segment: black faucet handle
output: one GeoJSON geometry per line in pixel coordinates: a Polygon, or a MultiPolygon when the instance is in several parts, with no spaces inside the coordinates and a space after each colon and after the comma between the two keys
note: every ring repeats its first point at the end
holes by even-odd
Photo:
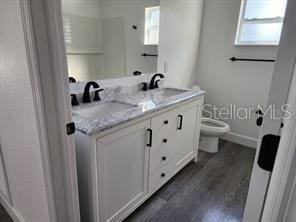
{"type": "Polygon", "coordinates": [[[71,105],[74,106],[78,106],[79,104],[77,97],[77,95],[75,94],[71,94],[71,105]]]}
{"type": "Polygon", "coordinates": [[[69,83],[76,83],[77,82],[75,78],[70,76],[68,79],[69,79],[69,83]]]}
{"type": "Polygon", "coordinates": [[[90,81],[86,83],[86,87],[88,85],[89,88],[92,84],[93,88],[99,88],[100,87],[98,83],[95,81],[90,81]]]}
{"type": "Polygon", "coordinates": [[[153,75],[150,81],[149,88],[150,89],[154,89],[159,87],[158,82],[160,81],[155,79],[158,77],[161,79],[165,78],[164,77],[164,75],[160,73],[157,73],[153,75]]]}
{"type": "Polygon", "coordinates": [[[105,89],[99,89],[94,92],[95,93],[93,101],[100,101],[101,99],[99,93],[100,92],[104,90],[105,89]]]}
{"type": "Polygon", "coordinates": [[[154,89],[157,88],[159,88],[159,82],[162,80],[158,79],[160,80],[156,80],[154,85],[154,89]]]}
{"type": "Polygon", "coordinates": [[[90,93],[90,89],[91,85],[94,89],[98,89],[100,87],[98,83],[94,81],[89,81],[91,82],[87,82],[84,88],[83,98],[82,99],[83,103],[89,103],[91,102],[90,93]]]}
{"type": "Polygon", "coordinates": [[[141,85],[142,85],[142,89],[143,91],[147,91],[148,89],[148,83],[146,82],[142,82],[141,85]]]}
{"type": "Polygon", "coordinates": [[[134,71],[133,74],[135,76],[137,76],[142,75],[142,72],[138,71],[134,71]]]}

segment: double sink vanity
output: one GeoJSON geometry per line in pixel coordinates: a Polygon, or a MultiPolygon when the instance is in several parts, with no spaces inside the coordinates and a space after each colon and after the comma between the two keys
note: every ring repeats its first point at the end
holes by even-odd
{"type": "Polygon", "coordinates": [[[167,56],[166,53],[180,53],[176,50],[164,50],[168,48],[186,47],[177,37],[170,41],[175,32],[170,33],[168,28],[175,24],[170,24],[172,15],[182,18],[187,14],[176,12],[174,4],[165,3],[158,0],[148,1],[111,1],[107,0],[93,1],[77,0],[73,1],[62,0],[62,9],[67,62],[71,96],[72,114],[76,129],[75,138],[81,222],[92,222],[122,221],[185,166],[189,162],[197,159],[200,125],[204,91],[200,90],[193,90],[162,86],[165,75],[157,72],[161,70],[169,77],[175,74],[175,79],[189,78],[189,74],[181,75],[189,69],[180,70],[179,64],[190,65],[186,56],[178,62],[173,55],[167,56]],[[170,72],[167,70],[179,70],[170,72]]]}
{"type": "Polygon", "coordinates": [[[128,86],[124,87],[111,87],[104,90],[102,100],[80,105],[73,108],[73,119],[76,125],[75,142],[78,173],[81,216],[87,222],[121,221],[124,219],[170,179],[188,163],[197,158],[200,122],[204,91],[172,88],[160,88],[144,91],[135,87],[128,86]]]}

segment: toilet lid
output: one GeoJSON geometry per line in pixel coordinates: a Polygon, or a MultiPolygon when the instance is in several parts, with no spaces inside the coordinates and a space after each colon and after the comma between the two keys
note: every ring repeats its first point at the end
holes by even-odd
{"type": "Polygon", "coordinates": [[[203,125],[213,127],[220,127],[222,126],[214,122],[206,120],[202,120],[203,125]]]}
{"type": "Polygon", "coordinates": [[[215,127],[219,128],[224,127],[229,127],[228,124],[225,123],[217,120],[208,118],[202,117],[202,121],[201,119],[202,125],[203,125],[207,127],[215,127]]]}
{"type": "Polygon", "coordinates": [[[226,133],[230,131],[230,129],[229,125],[225,123],[214,119],[210,119],[208,118],[202,117],[201,122],[201,133],[207,135],[213,135],[218,136],[226,133]]]}

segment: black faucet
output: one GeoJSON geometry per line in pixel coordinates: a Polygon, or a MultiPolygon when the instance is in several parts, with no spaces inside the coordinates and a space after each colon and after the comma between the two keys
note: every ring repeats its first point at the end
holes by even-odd
{"type": "MultiPolygon", "coordinates": [[[[82,100],[84,102],[82,103],[87,103],[91,102],[90,95],[90,87],[92,86],[96,89],[100,87],[98,83],[94,81],[92,81],[88,82],[85,86],[82,100]]],[[[102,100],[101,99],[99,95],[99,92],[102,91],[103,91],[103,89],[99,89],[95,91],[95,95],[93,100],[96,101],[102,100]]]]}
{"type": "Polygon", "coordinates": [[[78,106],[79,104],[78,100],[77,95],[73,94],[71,94],[71,105],[74,106],[78,106]]]}
{"type": "Polygon", "coordinates": [[[69,79],[69,83],[76,83],[77,82],[75,78],[70,76],[69,79]]]}
{"type": "Polygon", "coordinates": [[[156,78],[159,77],[162,79],[163,77],[164,79],[164,75],[160,73],[156,73],[156,75],[155,73],[151,79],[149,86],[149,89],[152,89],[159,88],[158,82],[161,80],[159,79],[155,81],[156,78]]]}

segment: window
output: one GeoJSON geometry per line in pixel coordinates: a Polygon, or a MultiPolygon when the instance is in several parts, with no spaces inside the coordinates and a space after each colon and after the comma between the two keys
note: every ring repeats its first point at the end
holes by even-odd
{"type": "Polygon", "coordinates": [[[64,36],[66,46],[70,46],[72,43],[71,30],[71,26],[70,21],[68,17],[64,16],[63,19],[64,36]]]}
{"type": "Polygon", "coordinates": [[[287,0],[242,0],[242,4],[241,9],[238,25],[235,43],[237,45],[278,45],[280,38],[283,21],[286,5],[287,0]]]}
{"type": "Polygon", "coordinates": [[[156,7],[149,7],[145,9],[145,24],[144,43],[146,45],[158,45],[159,39],[159,25],[160,7],[158,6],[154,6],[156,7]]]}

